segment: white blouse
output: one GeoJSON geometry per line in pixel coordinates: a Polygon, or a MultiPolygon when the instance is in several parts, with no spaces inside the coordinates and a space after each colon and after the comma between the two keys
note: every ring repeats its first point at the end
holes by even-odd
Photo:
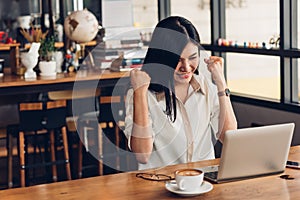
{"type": "MultiPolygon", "coordinates": [[[[194,75],[190,82],[189,92],[189,96],[187,100],[184,104],[178,99],[176,101],[177,114],[176,121],[172,122],[164,112],[165,110],[165,102],[164,93],[160,93],[156,94],[148,90],[148,102],[150,127],[152,127],[153,139],[153,151],[147,164],[139,164],[139,169],[147,169],[182,163],[204,160],[213,159],[215,158],[214,151],[214,143],[217,139],[219,111],[219,103],[216,86],[201,75],[194,75]]],[[[127,93],[126,102],[125,134],[128,139],[128,145],[130,149],[130,140],[133,124],[133,89],[129,89],[127,93]]]]}

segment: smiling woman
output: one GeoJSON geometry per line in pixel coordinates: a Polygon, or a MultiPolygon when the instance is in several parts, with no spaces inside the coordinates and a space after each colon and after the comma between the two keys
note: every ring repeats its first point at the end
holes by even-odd
{"type": "Polygon", "coordinates": [[[218,138],[222,142],[223,135],[226,130],[238,128],[228,95],[218,95],[218,92],[224,91],[227,87],[223,72],[223,59],[213,56],[204,60],[208,70],[211,74],[213,82],[207,77],[199,73],[198,69],[200,61],[200,38],[198,33],[192,23],[183,17],[171,16],[159,22],[154,30],[144,62],[144,64],[141,70],[132,70],[130,75],[132,88],[128,90],[126,101],[125,134],[128,139],[128,145],[134,153],[139,163],[139,169],[158,167],[163,167],[167,165],[210,159],[214,158],[214,141],[218,138]]]}

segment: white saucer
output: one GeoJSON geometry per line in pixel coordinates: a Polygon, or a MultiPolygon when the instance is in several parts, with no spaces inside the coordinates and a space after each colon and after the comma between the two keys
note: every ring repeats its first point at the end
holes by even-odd
{"type": "Polygon", "coordinates": [[[56,76],[56,73],[52,73],[46,74],[40,73],[40,76],[56,76]]]}
{"type": "Polygon", "coordinates": [[[210,191],[213,189],[213,185],[210,183],[206,181],[203,181],[202,186],[197,189],[194,191],[185,191],[181,190],[178,188],[175,180],[174,180],[167,182],[165,185],[166,189],[171,192],[177,194],[181,196],[194,196],[209,192],[210,191]]]}

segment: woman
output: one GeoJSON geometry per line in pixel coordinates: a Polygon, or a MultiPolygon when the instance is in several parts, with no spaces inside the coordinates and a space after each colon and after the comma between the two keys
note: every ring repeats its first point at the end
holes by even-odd
{"type": "Polygon", "coordinates": [[[128,139],[129,148],[134,152],[139,163],[139,169],[158,167],[174,164],[210,159],[214,158],[214,141],[217,139],[222,140],[225,130],[237,129],[237,122],[231,104],[225,79],[223,73],[223,59],[218,57],[212,56],[208,59],[203,60],[211,74],[213,82],[198,72],[198,67],[200,60],[200,40],[199,35],[193,24],[183,17],[172,16],[160,21],[155,28],[145,59],[144,64],[141,70],[132,70],[130,74],[132,88],[128,90],[126,102],[125,134],[128,139]]]}

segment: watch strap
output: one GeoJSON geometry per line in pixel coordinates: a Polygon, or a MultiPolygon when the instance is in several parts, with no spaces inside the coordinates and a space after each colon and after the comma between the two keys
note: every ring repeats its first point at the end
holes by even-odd
{"type": "Polygon", "coordinates": [[[219,97],[224,96],[229,96],[230,95],[230,91],[227,87],[224,91],[219,91],[218,94],[219,97]]]}

